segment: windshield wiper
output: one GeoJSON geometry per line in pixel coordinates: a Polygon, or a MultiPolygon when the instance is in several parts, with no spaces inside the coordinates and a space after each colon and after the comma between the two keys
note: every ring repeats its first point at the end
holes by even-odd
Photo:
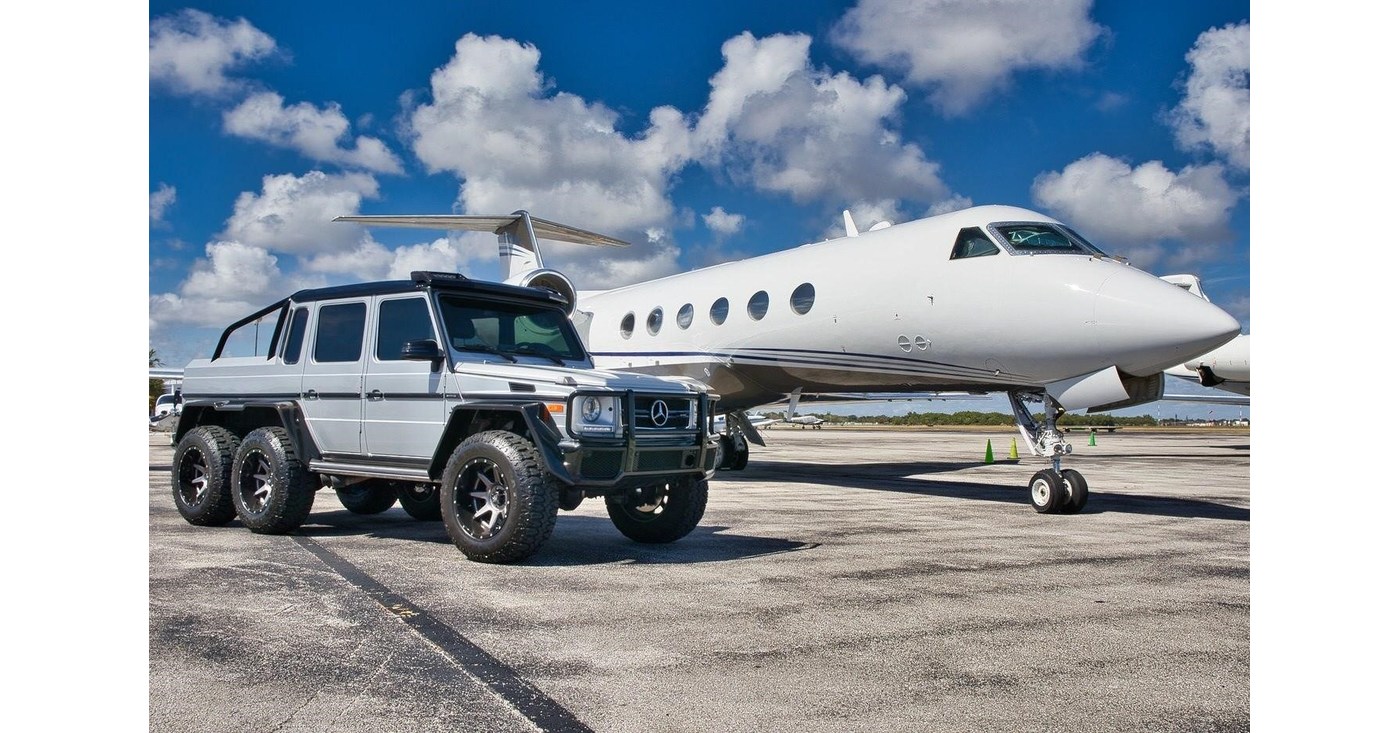
{"type": "Polygon", "coordinates": [[[455,348],[457,351],[468,352],[483,352],[488,353],[502,357],[513,363],[517,363],[518,359],[514,356],[497,348],[484,344],[471,344],[455,348]]]}
{"type": "Polygon", "coordinates": [[[549,347],[541,347],[533,343],[524,343],[522,344],[517,344],[514,353],[522,355],[534,356],[547,359],[555,363],[560,366],[566,366],[566,362],[549,347]]]}

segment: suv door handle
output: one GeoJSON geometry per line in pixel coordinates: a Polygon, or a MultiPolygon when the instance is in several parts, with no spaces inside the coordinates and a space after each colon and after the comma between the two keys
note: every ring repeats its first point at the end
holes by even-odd
{"type": "Polygon", "coordinates": [[[315,390],[308,390],[304,396],[307,399],[318,399],[318,392],[315,390]]]}
{"type": "Polygon", "coordinates": [[[375,389],[368,393],[367,397],[372,400],[380,400],[384,398],[384,394],[380,389],[375,389]]]}

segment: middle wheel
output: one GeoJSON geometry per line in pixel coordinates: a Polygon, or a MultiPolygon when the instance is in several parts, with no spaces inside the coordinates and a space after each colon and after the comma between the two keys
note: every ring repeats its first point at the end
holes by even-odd
{"type": "Polygon", "coordinates": [[[1064,469],[1060,472],[1066,483],[1066,496],[1060,511],[1067,514],[1075,514],[1082,510],[1088,499],[1089,492],[1086,480],[1078,471],[1071,469],[1064,469]]]}
{"type": "Polygon", "coordinates": [[[336,490],[337,496],[344,507],[353,513],[369,515],[382,513],[392,507],[398,498],[392,481],[369,479],[336,490]]]}
{"type": "Polygon", "coordinates": [[[521,436],[498,430],[474,434],[459,444],[446,463],[441,479],[440,504],[444,523],[454,544],[472,560],[491,563],[513,562],[534,554],[551,535],[557,518],[559,490],[554,480],[543,468],[543,461],[534,445],[521,436]]]}

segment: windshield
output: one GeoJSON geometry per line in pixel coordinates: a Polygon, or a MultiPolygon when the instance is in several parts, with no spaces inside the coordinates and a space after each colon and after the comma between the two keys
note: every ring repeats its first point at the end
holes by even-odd
{"type": "Polygon", "coordinates": [[[1003,223],[991,225],[992,232],[1015,253],[1055,253],[1095,255],[1106,256],[1103,252],[1066,227],[1044,223],[1003,223]]]}
{"type": "Polygon", "coordinates": [[[469,297],[443,294],[439,296],[439,303],[450,349],[459,354],[494,353],[512,360],[520,356],[539,357],[562,364],[564,360],[582,360],[587,357],[563,311],[548,306],[514,302],[500,302],[469,297]]]}

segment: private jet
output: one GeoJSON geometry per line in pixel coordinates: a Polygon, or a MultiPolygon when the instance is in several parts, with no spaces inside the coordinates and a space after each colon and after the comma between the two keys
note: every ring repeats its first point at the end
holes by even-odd
{"type": "Polygon", "coordinates": [[[1118,409],[1161,399],[1166,370],[1223,345],[1240,331],[1239,323],[1219,307],[1103,252],[1061,221],[1028,209],[990,204],[895,225],[882,222],[860,233],[846,213],[846,236],[604,291],[578,291],[564,273],[543,266],[540,238],[600,246],[625,246],[621,240],[533,217],[522,210],[508,216],[344,216],[335,220],[370,225],[496,232],[504,281],[554,290],[572,305],[572,317],[597,366],[698,380],[720,395],[719,410],[727,414],[725,466],[747,462],[748,443],[765,444],[743,411],[801,392],[878,393],[937,392],[1005,392],[1028,450],[1051,461],[1029,481],[1031,504],[1040,513],[1076,513],[1086,504],[1089,486],[1081,474],[1060,464],[1073,449],[1055,422],[1065,411],[1118,409]]]}

